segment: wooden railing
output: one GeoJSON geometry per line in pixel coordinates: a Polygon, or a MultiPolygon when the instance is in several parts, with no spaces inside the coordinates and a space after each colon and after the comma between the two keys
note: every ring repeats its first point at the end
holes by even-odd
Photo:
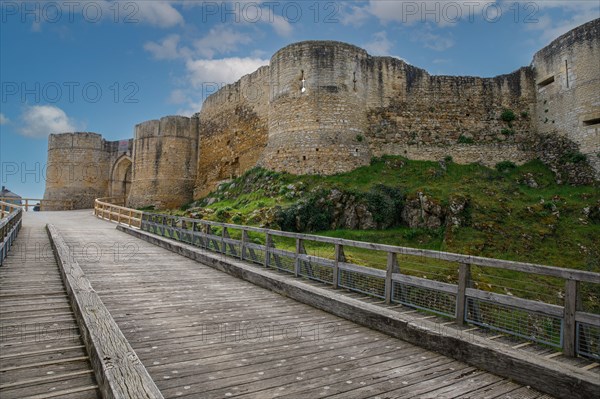
{"type": "Polygon", "coordinates": [[[134,227],[140,228],[142,219],[143,212],[133,209],[125,207],[125,199],[121,197],[108,197],[104,198],[95,199],[94,210],[94,214],[99,218],[134,227]]]}
{"type": "Polygon", "coordinates": [[[42,211],[47,210],[48,207],[58,203],[62,206],[58,207],[62,210],[70,210],[74,209],[74,200],[65,200],[43,199],[39,199],[27,198],[17,199],[13,197],[0,197],[0,201],[3,201],[23,208],[27,213],[29,210],[42,211]],[[18,201],[20,201],[20,204],[14,204],[18,201]],[[38,209],[34,208],[38,207],[38,209]]]}
{"type": "Polygon", "coordinates": [[[580,355],[600,360],[600,316],[599,311],[600,273],[430,250],[418,249],[282,231],[137,211],[101,199],[97,201],[95,213],[98,217],[141,228],[145,231],[294,275],[379,298],[389,304],[396,303],[454,319],[459,324],[469,324],[560,348],[566,356],[580,355]],[[532,291],[546,279],[550,280],[541,299],[530,295],[523,289],[515,294],[513,289],[498,283],[494,279],[516,283],[533,282],[532,291]],[[432,264],[444,269],[439,276],[425,276],[426,272],[413,273],[417,259],[425,271],[432,264]],[[368,252],[371,268],[355,260],[359,251],[368,252]],[[483,270],[490,279],[487,283],[473,276],[474,270],[480,277],[483,270]],[[509,276],[498,276],[498,271],[509,276]],[[582,284],[586,289],[583,295],[582,284]]]}
{"type": "Polygon", "coordinates": [[[2,265],[21,227],[23,210],[20,206],[6,202],[0,201],[0,265],[2,265]]]}

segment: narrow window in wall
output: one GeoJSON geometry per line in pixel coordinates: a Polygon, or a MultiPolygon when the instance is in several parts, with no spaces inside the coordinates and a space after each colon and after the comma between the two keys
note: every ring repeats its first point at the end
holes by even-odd
{"type": "Polygon", "coordinates": [[[569,61],[565,60],[565,65],[566,87],[569,88],[569,85],[568,62],[569,61]]]}
{"type": "Polygon", "coordinates": [[[356,72],[353,72],[353,90],[356,91],[356,81],[357,83],[356,76],[356,72]]]}
{"type": "Polygon", "coordinates": [[[547,86],[555,81],[554,75],[551,76],[547,77],[537,83],[538,87],[541,88],[547,86]]]}
{"type": "Polygon", "coordinates": [[[595,117],[597,118],[591,118],[583,121],[583,125],[585,126],[589,126],[600,125],[600,117],[595,117]]]}
{"type": "Polygon", "coordinates": [[[306,156],[304,156],[302,157],[304,161],[306,160],[306,156]]]}
{"type": "Polygon", "coordinates": [[[304,70],[302,70],[301,73],[301,93],[305,93],[306,92],[305,81],[304,70]]]}

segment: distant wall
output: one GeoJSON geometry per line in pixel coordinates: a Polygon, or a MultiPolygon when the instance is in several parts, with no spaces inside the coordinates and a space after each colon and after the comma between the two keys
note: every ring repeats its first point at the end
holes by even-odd
{"type": "Polygon", "coordinates": [[[235,83],[224,87],[206,99],[199,115],[201,121],[199,129],[201,138],[199,142],[197,170],[197,180],[195,186],[195,197],[203,196],[214,189],[219,181],[239,176],[247,170],[255,166],[267,143],[268,129],[267,124],[269,112],[268,106],[269,100],[269,67],[262,67],[253,73],[245,76],[235,83]]]}
{"type": "Polygon", "coordinates": [[[518,163],[531,159],[532,155],[523,144],[528,141],[533,132],[532,121],[534,97],[533,72],[530,68],[523,68],[511,74],[490,78],[443,76],[431,76],[425,71],[407,64],[400,60],[388,57],[373,57],[365,67],[367,78],[372,83],[369,92],[367,115],[368,122],[367,137],[373,155],[402,155],[415,159],[441,159],[445,154],[452,156],[457,163],[481,162],[491,167],[502,160],[511,160],[518,163]],[[504,110],[511,110],[517,119],[509,123],[502,120],[501,116],[504,110]]]}
{"type": "Polygon", "coordinates": [[[196,178],[196,168],[198,141],[198,119],[179,116],[168,116],[160,119],[148,121],[136,125],[133,147],[133,168],[131,188],[127,202],[129,206],[138,207],[154,206],[158,208],[169,208],[178,207],[192,200],[194,185],[196,178]]]}
{"type": "MultiPolygon", "coordinates": [[[[87,133],[71,133],[53,134],[49,135],[46,186],[44,199],[53,200],[73,200],[75,209],[93,208],[94,199],[108,195],[108,183],[109,179],[108,170],[109,154],[107,150],[109,145],[99,134],[86,132],[87,133]]],[[[56,202],[50,202],[43,207],[48,210],[59,210],[64,208],[63,204],[56,202]]]]}
{"type": "Polygon", "coordinates": [[[595,170],[596,179],[600,179],[600,19],[596,19],[573,30],[559,37],[546,47],[535,54],[533,62],[535,74],[537,97],[535,103],[535,118],[537,131],[544,134],[556,134],[566,137],[578,144],[581,152],[587,155],[588,160],[595,170]]]}

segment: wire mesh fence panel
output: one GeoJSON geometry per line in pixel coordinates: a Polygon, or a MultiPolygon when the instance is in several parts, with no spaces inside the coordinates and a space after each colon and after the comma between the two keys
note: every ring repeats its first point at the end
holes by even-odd
{"type": "Polygon", "coordinates": [[[333,269],[331,265],[329,265],[313,261],[308,261],[300,260],[299,269],[299,275],[300,275],[309,279],[329,284],[333,284],[333,269]]]}
{"type": "Polygon", "coordinates": [[[269,267],[274,268],[278,270],[291,273],[295,273],[295,262],[296,264],[295,255],[293,252],[271,249],[269,252],[269,267]]]}
{"type": "Polygon", "coordinates": [[[207,234],[206,238],[207,240],[207,244],[206,249],[216,252],[221,253],[221,237],[217,235],[211,234],[207,234]]]}
{"type": "Polygon", "coordinates": [[[577,322],[576,333],[576,350],[578,355],[591,359],[600,360],[600,327],[584,323],[577,322]]]}
{"type": "Polygon", "coordinates": [[[351,270],[343,268],[340,268],[338,274],[338,286],[368,295],[380,298],[385,298],[385,278],[381,276],[377,276],[365,273],[367,272],[362,273],[356,270],[351,270]]]}
{"type": "Polygon", "coordinates": [[[244,260],[261,265],[261,266],[264,265],[265,259],[265,250],[254,246],[247,246],[244,251],[244,260]]]}
{"type": "Polygon", "coordinates": [[[426,287],[422,287],[397,281],[393,281],[392,288],[392,302],[397,303],[449,317],[455,317],[456,313],[456,295],[426,287]]]}
{"type": "Polygon", "coordinates": [[[229,256],[234,257],[239,257],[241,253],[241,243],[239,242],[234,242],[234,240],[227,240],[222,243],[222,245],[224,248],[224,253],[229,256]]]}
{"type": "Polygon", "coordinates": [[[467,298],[467,306],[465,319],[469,323],[523,338],[555,347],[562,347],[562,334],[563,324],[561,318],[555,317],[518,308],[473,298],[467,298]]]}

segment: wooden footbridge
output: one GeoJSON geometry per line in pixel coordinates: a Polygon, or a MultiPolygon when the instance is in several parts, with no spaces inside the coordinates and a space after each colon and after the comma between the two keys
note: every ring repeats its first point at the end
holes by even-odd
{"type": "Polygon", "coordinates": [[[600,274],[356,242],[143,213],[98,200],[94,211],[28,212],[8,204],[2,204],[2,239],[0,277],[0,399],[9,398],[321,398],[510,398],[595,397],[600,391],[600,316],[586,299],[598,294],[600,274]],[[535,284],[562,284],[562,299],[553,302],[504,294],[476,284],[483,268],[530,274],[535,284]],[[439,282],[428,268],[412,274],[403,267],[418,259],[433,259],[437,268],[456,263],[456,277],[439,282]],[[382,259],[382,269],[364,266],[358,250],[369,251],[365,259],[382,259]]]}

